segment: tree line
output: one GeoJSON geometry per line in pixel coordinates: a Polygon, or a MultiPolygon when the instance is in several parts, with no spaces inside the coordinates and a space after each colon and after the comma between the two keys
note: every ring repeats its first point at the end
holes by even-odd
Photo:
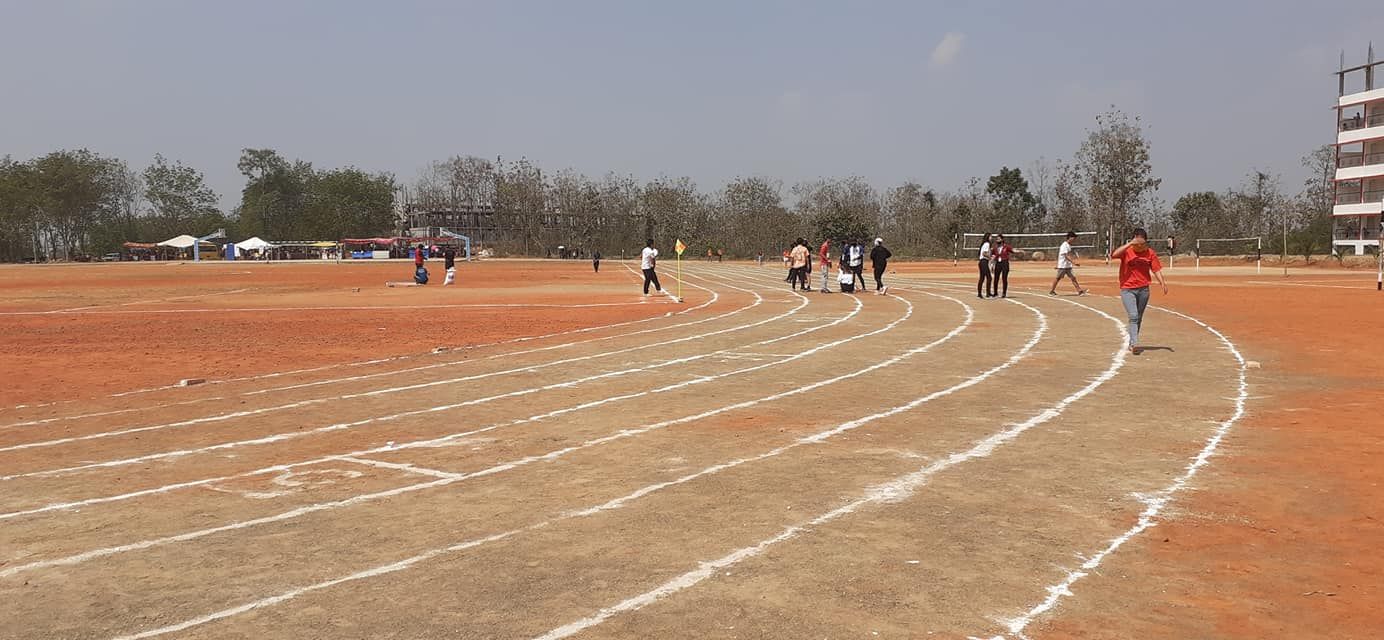
{"type": "Polygon", "coordinates": [[[393,201],[397,187],[393,175],[365,172],[355,168],[320,170],[303,161],[288,161],[270,149],[245,149],[238,165],[247,182],[239,206],[223,212],[218,195],[207,185],[201,171],[157,154],[143,171],[136,171],[123,161],[81,149],[56,151],[21,163],[7,156],[0,159],[0,261],[75,259],[117,251],[124,242],[158,242],[182,234],[200,235],[224,227],[230,237],[240,239],[256,235],[277,240],[336,239],[352,235],[374,235],[392,228],[395,221],[393,201]]]}
{"type": "Polygon", "coordinates": [[[714,190],[702,190],[690,178],[662,176],[644,181],[611,172],[595,178],[570,170],[547,171],[528,159],[509,161],[460,155],[429,164],[413,182],[398,183],[393,175],[348,168],[322,170],[269,149],[244,149],[237,164],[246,181],[238,206],[223,212],[200,171],[158,155],[144,171],[136,172],[122,161],[83,150],[59,151],[23,162],[0,158],[0,261],[112,252],[122,241],[152,241],[224,227],[236,238],[258,235],[269,240],[330,240],[404,233],[409,210],[477,210],[490,235],[482,240],[501,254],[548,255],[558,244],[612,254],[641,247],[644,238],[681,239],[696,253],[718,249],[735,258],[777,253],[794,237],[849,239],[886,238],[895,254],[904,257],[951,257],[956,236],[964,232],[1112,231],[1120,239],[1134,226],[1145,226],[1155,238],[1175,233],[1187,248],[1197,237],[1269,236],[1286,223],[1291,231],[1290,251],[1309,255],[1329,249],[1335,154],[1327,144],[1301,160],[1312,174],[1297,194],[1286,193],[1278,176],[1254,170],[1243,183],[1220,192],[1189,193],[1169,207],[1157,194],[1161,183],[1153,168],[1150,142],[1139,119],[1113,109],[1099,116],[1070,159],[1000,167],[994,175],[945,191],[913,180],[880,190],[862,176],[828,177],[785,186],[781,181],[761,176],[739,177],[714,190]]]}

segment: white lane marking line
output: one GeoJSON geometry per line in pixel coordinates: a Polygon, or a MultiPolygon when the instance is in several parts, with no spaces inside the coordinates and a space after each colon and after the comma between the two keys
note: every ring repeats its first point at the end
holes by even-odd
{"type": "Polygon", "coordinates": [[[374,467],[407,472],[415,474],[443,478],[458,478],[461,474],[449,472],[402,463],[398,463],[348,456],[339,456],[334,459],[374,467]]]}
{"type": "MultiPolygon", "coordinates": [[[[100,308],[53,311],[22,311],[0,312],[0,316],[21,316],[62,314],[67,315],[128,315],[173,314],[250,312],[365,311],[386,311],[398,313],[400,307],[396,305],[351,305],[343,306],[254,307],[200,308],[176,309],[108,309],[100,308]]],[[[564,308],[569,309],[643,305],[642,302],[621,302],[615,303],[558,304],[554,303],[509,303],[426,304],[426,309],[507,308],[564,308]]]]}
{"type": "MultiPolygon", "coordinates": [[[[171,625],[117,638],[116,640],[131,640],[148,638],[186,629],[233,616],[252,610],[284,602],[305,594],[348,582],[375,577],[399,571],[438,556],[461,551],[509,538],[521,533],[546,527],[559,520],[581,516],[584,512],[570,512],[552,520],[542,521],[528,526],[430,551],[393,563],[353,573],[343,577],[307,586],[171,625]]],[[[965,303],[950,297],[927,294],[953,301],[966,311],[965,323],[954,328],[947,336],[919,349],[930,348],[957,335],[969,325],[974,316],[972,308],[965,303]]],[[[630,501],[652,492],[647,488],[585,511],[592,513],[617,508],[630,501]]]]}
{"type": "Polygon", "coordinates": [[[91,305],[43,311],[0,312],[0,315],[48,315],[81,312],[85,310],[158,303],[240,293],[250,290],[248,287],[227,291],[213,292],[158,299],[139,300],[121,303],[91,305]]]}
{"type": "Polygon", "coordinates": [[[1247,281],[1248,283],[1253,284],[1273,286],[1290,286],[1320,288],[1344,289],[1355,290],[1372,290],[1376,287],[1363,286],[1370,282],[1361,279],[1362,286],[1350,286],[1323,284],[1282,282],[1262,281],[1247,281]]]}
{"type": "MultiPolygon", "coordinates": [[[[1231,415],[1219,423],[1202,448],[1180,475],[1164,488],[1139,498],[1146,505],[1133,526],[1111,540],[1105,547],[1090,555],[1078,568],[1071,571],[1059,582],[1046,588],[1047,597],[1026,612],[1003,623],[1009,634],[1024,639],[1024,630],[1038,617],[1054,609],[1062,598],[1073,595],[1071,587],[1098,567],[1104,559],[1115,552],[1125,543],[1157,524],[1160,512],[1180,492],[1188,486],[1198,471],[1207,464],[1235,423],[1243,417],[1248,397],[1247,365],[1245,359],[1235,344],[1222,333],[1207,323],[1184,313],[1163,308],[1164,312],[1190,320],[1215,336],[1238,364],[1238,392],[1231,415]]],[[[1004,640],[1004,635],[997,635],[991,640],[1004,640]]]]}
{"type": "MultiPolygon", "coordinates": [[[[275,605],[302,595],[344,583],[378,576],[403,570],[438,556],[473,548],[487,543],[506,539],[525,532],[549,526],[558,521],[575,517],[583,517],[618,508],[658,490],[743,464],[781,453],[796,446],[819,443],[830,435],[846,431],[849,424],[856,428],[874,419],[892,414],[901,409],[897,407],[866,418],[850,422],[820,433],[800,439],[789,445],[755,457],[716,465],[674,481],[651,485],[627,495],[587,509],[567,512],[555,518],[513,530],[439,549],[431,550],[394,563],[357,572],[344,577],[299,588],[284,593],[254,601],[165,627],[150,630],[121,638],[140,639],[153,637],[241,614],[259,608],[275,605]]],[[[767,547],[792,537],[806,528],[808,524],[789,528],[788,535],[781,534],[750,548],[753,552],[738,551],[723,559],[732,558],[724,567],[757,554],[767,547]]],[[[1038,310],[1027,307],[1039,316],[1040,324],[1032,339],[1002,365],[977,376],[990,376],[996,371],[1011,365],[1033,348],[1046,330],[1046,321],[1038,310]]],[[[973,310],[969,305],[954,298],[928,293],[926,294],[949,299],[963,307],[967,313],[966,323],[952,330],[956,334],[973,320],[973,310]]],[[[699,569],[691,574],[685,574],[682,578],[705,571],[705,575],[680,588],[685,588],[708,577],[724,566],[709,566],[704,562],[699,569]]],[[[874,491],[867,493],[867,499],[901,499],[899,491],[874,491]]],[[[583,620],[550,633],[565,629],[562,634],[554,637],[564,637],[600,622],[588,623],[581,627],[583,620]]],[[[600,615],[612,616],[620,612],[614,607],[601,610],[600,615]]],[[[955,385],[951,391],[977,384],[980,380],[955,385]]],[[[667,594],[658,594],[648,599],[649,603],[667,594]]],[[[1123,351],[1123,340],[1120,350],[1116,352],[1116,359],[1120,358],[1123,351]]],[[[931,466],[947,463],[947,458],[931,466]]],[[[636,599],[626,600],[622,605],[630,603],[636,599]]],[[[928,395],[934,397],[947,391],[928,395]]],[[[1038,416],[1047,415],[1046,411],[1038,416]]],[[[954,458],[961,454],[952,454],[954,458]]],[[[924,349],[931,347],[918,347],[924,349]]]]}
{"type": "Polygon", "coordinates": [[[525,350],[495,354],[472,360],[447,361],[403,369],[287,385],[245,392],[240,395],[248,396],[350,382],[441,368],[451,367],[463,364],[471,365],[491,360],[574,347],[582,344],[663,331],[673,328],[695,325],[740,314],[763,304],[765,299],[757,293],[737,287],[722,284],[727,288],[750,294],[755,298],[752,303],[718,315],[691,322],[671,326],[585,340],[525,350]]]}
{"type": "MultiPolygon", "coordinates": [[[[76,555],[26,564],[0,570],[0,579],[22,572],[49,567],[75,564],[101,557],[199,538],[221,532],[290,519],[318,511],[353,505],[360,502],[428,489],[472,478],[490,475],[535,462],[553,460],[569,453],[674,425],[691,422],[721,413],[807,392],[845,377],[855,377],[926,351],[959,335],[971,325],[974,314],[970,306],[949,296],[925,293],[930,296],[949,300],[961,306],[967,312],[964,321],[942,337],[928,344],[862,370],[756,400],[747,401],[697,414],[633,429],[629,429],[537,456],[531,456],[453,478],[407,486],[373,494],[359,495],[347,500],[309,505],[271,516],[155,539],[89,551],[76,555]]],[[[388,446],[345,454],[351,457],[410,448],[435,446],[439,443],[471,435],[477,432],[523,422],[535,421],[572,411],[609,402],[610,398],[511,422],[425,441],[388,446]]],[[[899,298],[908,306],[905,314],[885,327],[816,347],[797,356],[802,357],[858,338],[887,332],[912,315],[913,305],[906,300],[899,298]]],[[[0,515],[0,519],[60,509],[69,509],[99,502],[113,502],[120,496],[49,506],[27,511],[0,515]]],[[[314,464],[337,457],[332,456],[323,459],[273,467],[233,477],[276,471],[299,465],[314,464]]],[[[186,487],[221,481],[226,478],[216,478],[172,485],[168,489],[186,487]]],[[[689,386],[695,382],[685,382],[663,387],[663,391],[689,386]]],[[[768,364],[723,374],[728,375],[762,369],[768,364]]],[[[157,489],[126,494],[131,497],[161,492],[157,489]]],[[[659,390],[630,395],[625,397],[641,396],[659,390]]]]}
{"type": "MultiPolygon", "coordinates": [[[[618,615],[640,609],[657,601],[692,587],[711,577],[718,571],[759,555],[772,546],[796,537],[812,528],[850,514],[867,505],[898,502],[909,498],[938,473],[971,460],[987,457],[996,450],[1032,428],[1058,416],[1071,404],[1085,397],[1116,375],[1124,363],[1126,351],[1122,342],[1112,355],[1110,366],[1085,386],[1050,407],[1022,422],[1014,424],[975,443],[970,449],[951,454],[920,469],[869,489],[863,496],[805,522],[787,527],[777,535],[713,560],[701,562],[697,568],[669,580],[653,589],[602,609],[590,616],[555,628],[537,638],[541,640],[556,640],[574,635],[618,615]]],[[[1123,328],[1117,319],[1098,310],[1093,310],[1111,320],[1123,332],[1123,328]]]]}
{"type": "MultiPolygon", "coordinates": [[[[308,368],[267,373],[220,380],[208,380],[207,384],[222,384],[274,378],[341,368],[364,366],[402,360],[414,359],[434,355],[429,353],[396,356],[353,362],[331,364],[308,368]]],[[[488,347],[520,343],[568,335],[602,330],[656,321],[671,316],[665,315],[567,330],[533,336],[527,336],[451,349],[451,352],[466,351],[488,347]]],[[[710,306],[719,300],[719,293],[692,283],[688,283],[691,287],[712,294],[706,302],[669,314],[675,316],[693,313],[710,306]]],[[[107,397],[115,398],[181,388],[177,385],[164,385],[115,393],[107,397]]],[[[683,323],[634,333],[606,337],[601,339],[609,339],[641,333],[671,329],[696,323],[683,323]]],[[[17,405],[9,410],[50,406],[75,402],[74,399],[37,405],[17,405]]],[[[580,341],[572,344],[580,344],[591,341],[580,341]]],[[[697,323],[708,321],[704,319],[697,323]]]]}
{"type": "MultiPolygon", "coordinates": [[[[82,414],[39,419],[0,425],[0,429],[40,425],[63,421],[100,417],[145,410],[146,406],[104,411],[82,414]]],[[[163,406],[171,407],[182,406],[207,402],[221,401],[227,399],[223,397],[208,397],[171,403],[163,406]]]]}
{"type": "MultiPolygon", "coordinates": [[[[238,411],[174,422],[0,447],[0,453],[11,451],[58,446],[73,443],[230,420],[245,417],[365,397],[370,397],[466,382],[504,375],[528,372],[555,366],[696,340],[711,336],[739,331],[762,325],[796,313],[807,305],[805,297],[798,306],[786,312],[757,322],[733,326],[725,329],[648,344],[510,369],[374,390],[299,401],[268,407],[238,411]]],[[[111,461],[119,464],[98,463],[52,470],[37,473],[62,473],[89,468],[139,462],[159,458],[148,456],[142,456],[124,461],[111,461]]],[[[602,374],[563,384],[569,385],[611,376],[613,374],[602,374]]],[[[0,482],[33,475],[32,473],[0,476],[0,482]]],[[[318,428],[313,431],[338,429],[349,423],[340,423],[318,428]]],[[[486,401],[523,394],[514,392],[484,399],[486,401]]],[[[274,436],[265,436],[248,442],[273,442],[274,436]]],[[[525,394],[558,387],[528,388],[525,394]]],[[[661,366],[680,363],[684,360],[666,361],[661,366]]],[[[749,306],[757,306],[763,300],[756,292],[756,303],[749,306]]],[[[624,373],[638,371],[643,369],[627,369],[624,373]]],[[[427,368],[452,365],[444,365],[427,365],[427,368]]],[[[290,434],[301,434],[307,432],[297,431],[290,434]]]]}
{"type": "MultiPolygon", "coordinates": [[[[191,455],[230,448],[278,442],[327,431],[335,431],[378,422],[450,410],[518,393],[507,394],[376,417],[304,431],[292,432],[254,439],[225,443],[194,449],[151,454],[131,459],[88,464],[77,467],[3,476],[0,480],[10,480],[25,477],[45,476],[90,468],[119,466],[152,460],[191,455]]],[[[438,443],[500,428],[529,422],[611,402],[679,388],[691,383],[683,383],[632,394],[621,395],[553,411],[529,418],[512,421],[422,441],[423,446],[434,446],[438,443]]],[[[39,513],[125,499],[162,492],[159,488],[128,493],[117,496],[89,499],[76,502],[54,504],[28,510],[0,514],[0,520],[39,513]]],[[[281,469],[328,460],[330,456],[319,459],[286,465],[278,465],[240,474],[213,479],[172,484],[166,488],[184,488],[231,478],[270,472],[281,469]]],[[[797,337],[848,321],[864,307],[857,303],[855,309],[840,318],[828,323],[750,345],[767,344],[797,337]]],[[[732,371],[706,378],[702,382],[761,369],[767,365],[732,371]]],[[[385,447],[357,452],[347,455],[362,455],[411,446],[415,443],[406,443],[397,447],[385,447]]],[[[890,329],[911,315],[912,305],[904,300],[907,310],[904,315],[881,331],[890,329]]],[[[677,360],[684,361],[715,355],[711,352],[677,360]]],[[[556,388],[570,387],[572,383],[566,382],[548,386],[556,388]]],[[[817,352],[821,348],[809,350],[795,357],[802,357],[817,352]]],[[[643,369],[657,368],[668,363],[659,363],[643,369]]],[[[608,377],[621,371],[591,377],[608,377]]],[[[830,344],[842,344],[845,339],[830,344]]]]}

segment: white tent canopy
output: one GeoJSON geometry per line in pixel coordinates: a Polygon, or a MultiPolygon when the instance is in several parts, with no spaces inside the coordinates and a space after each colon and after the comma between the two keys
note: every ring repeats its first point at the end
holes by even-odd
{"type": "Polygon", "coordinates": [[[272,248],[277,246],[269,242],[265,241],[258,237],[253,237],[241,242],[235,243],[236,248],[240,250],[262,250],[266,248],[272,248]]]}
{"type": "Polygon", "coordinates": [[[184,234],[156,244],[159,246],[171,247],[184,249],[193,247],[197,243],[197,238],[193,236],[184,234]]]}

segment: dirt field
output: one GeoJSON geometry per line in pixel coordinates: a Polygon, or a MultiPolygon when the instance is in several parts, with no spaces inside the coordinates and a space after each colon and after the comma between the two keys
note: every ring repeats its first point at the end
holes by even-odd
{"type": "MultiPolygon", "coordinates": [[[[1144,354],[1127,355],[1112,270],[1096,264],[1078,270],[1093,296],[1046,296],[1051,268],[1020,264],[1006,300],[977,300],[971,265],[903,264],[888,276],[890,296],[789,292],[779,266],[686,263],[682,302],[640,294],[636,269],[610,261],[595,275],[587,262],[494,261],[460,266],[460,287],[384,288],[409,276],[409,264],[133,264],[0,267],[0,340],[8,356],[0,420],[0,638],[1269,638],[1376,638],[1384,624],[1384,420],[1379,414],[1384,301],[1369,272],[1311,267],[1288,277],[1250,267],[1173,268],[1144,325],[1144,354]]],[[[660,275],[674,288],[672,263],[660,275]]]]}

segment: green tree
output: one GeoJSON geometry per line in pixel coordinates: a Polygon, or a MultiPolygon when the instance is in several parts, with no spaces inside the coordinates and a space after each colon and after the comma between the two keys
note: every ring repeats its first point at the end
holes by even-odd
{"type": "Polygon", "coordinates": [[[1186,194],[1177,200],[1172,208],[1171,219],[1176,234],[1184,239],[1184,243],[1193,243],[1197,238],[1221,236],[1229,230],[1225,210],[1220,197],[1214,192],[1204,191],[1186,194]]]}
{"type": "Polygon", "coordinates": [[[351,167],[311,173],[305,216],[307,239],[335,240],[347,237],[367,237],[390,233],[394,223],[393,203],[396,184],[392,174],[383,173],[373,174],[351,167]]]}
{"type": "Polygon", "coordinates": [[[313,171],[310,164],[302,161],[289,162],[272,149],[244,149],[237,167],[247,179],[238,213],[241,234],[261,236],[268,240],[288,240],[308,238],[310,230],[304,222],[304,213],[308,204],[309,186],[313,171]]]}
{"type": "Polygon", "coordinates": [[[1020,169],[1014,168],[1002,167],[999,173],[988,178],[986,192],[991,197],[992,219],[987,221],[986,228],[998,230],[1008,230],[1012,233],[1026,231],[1037,209],[1038,201],[1030,191],[1028,181],[1023,177],[1020,169]]]}
{"type": "Polygon", "coordinates": [[[1153,176],[1149,142],[1145,137],[1138,116],[1132,119],[1122,112],[1113,108],[1096,118],[1097,128],[1089,133],[1074,158],[1074,164],[1087,191],[1086,203],[1102,227],[1113,229],[1117,238],[1125,235],[1149,197],[1158,189],[1162,180],[1153,176]]]}
{"type": "Polygon", "coordinates": [[[733,255],[750,256],[760,253],[776,254],[779,247],[785,246],[784,234],[797,235],[807,231],[798,227],[799,220],[783,206],[780,183],[761,177],[741,177],[730,182],[722,192],[719,207],[725,217],[723,223],[718,229],[721,233],[719,239],[733,255]]]}
{"type": "Polygon", "coordinates": [[[41,225],[45,230],[52,253],[66,258],[103,247],[87,247],[91,232],[113,218],[118,208],[118,183],[125,170],[124,163],[82,149],[74,151],[56,151],[32,161],[30,179],[27,183],[31,191],[27,200],[33,203],[41,225]]]}
{"type": "Polygon", "coordinates": [[[219,217],[218,195],[205,184],[203,173],[176,161],[171,163],[161,155],[156,154],[152,164],[145,169],[142,176],[144,190],[143,195],[148,204],[151,213],[161,226],[182,233],[201,234],[203,229],[189,226],[195,222],[200,222],[210,217],[219,217]]]}
{"type": "Polygon", "coordinates": [[[820,240],[865,240],[870,234],[870,230],[880,226],[882,208],[878,194],[863,177],[853,176],[842,179],[827,179],[797,184],[793,190],[798,199],[797,208],[799,215],[808,220],[816,231],[820,240]]]}
{"type": "Polygon", "coordinates": [[[1334,180],[1336,169],[1336,153],[1333,145],[1322,145],[1301,159],[1301,165],[1308,170],[1308,177],[1304,182],[1304,188],[1297,196],[1293,205],[1298,215],[1296,229],[1290,233],[1289,241],[1291,252],[1303,256],[1308,263],[1316,252],[1330,250],[1332,239],[1332,213],[1334,206],[1334,180]]]}

